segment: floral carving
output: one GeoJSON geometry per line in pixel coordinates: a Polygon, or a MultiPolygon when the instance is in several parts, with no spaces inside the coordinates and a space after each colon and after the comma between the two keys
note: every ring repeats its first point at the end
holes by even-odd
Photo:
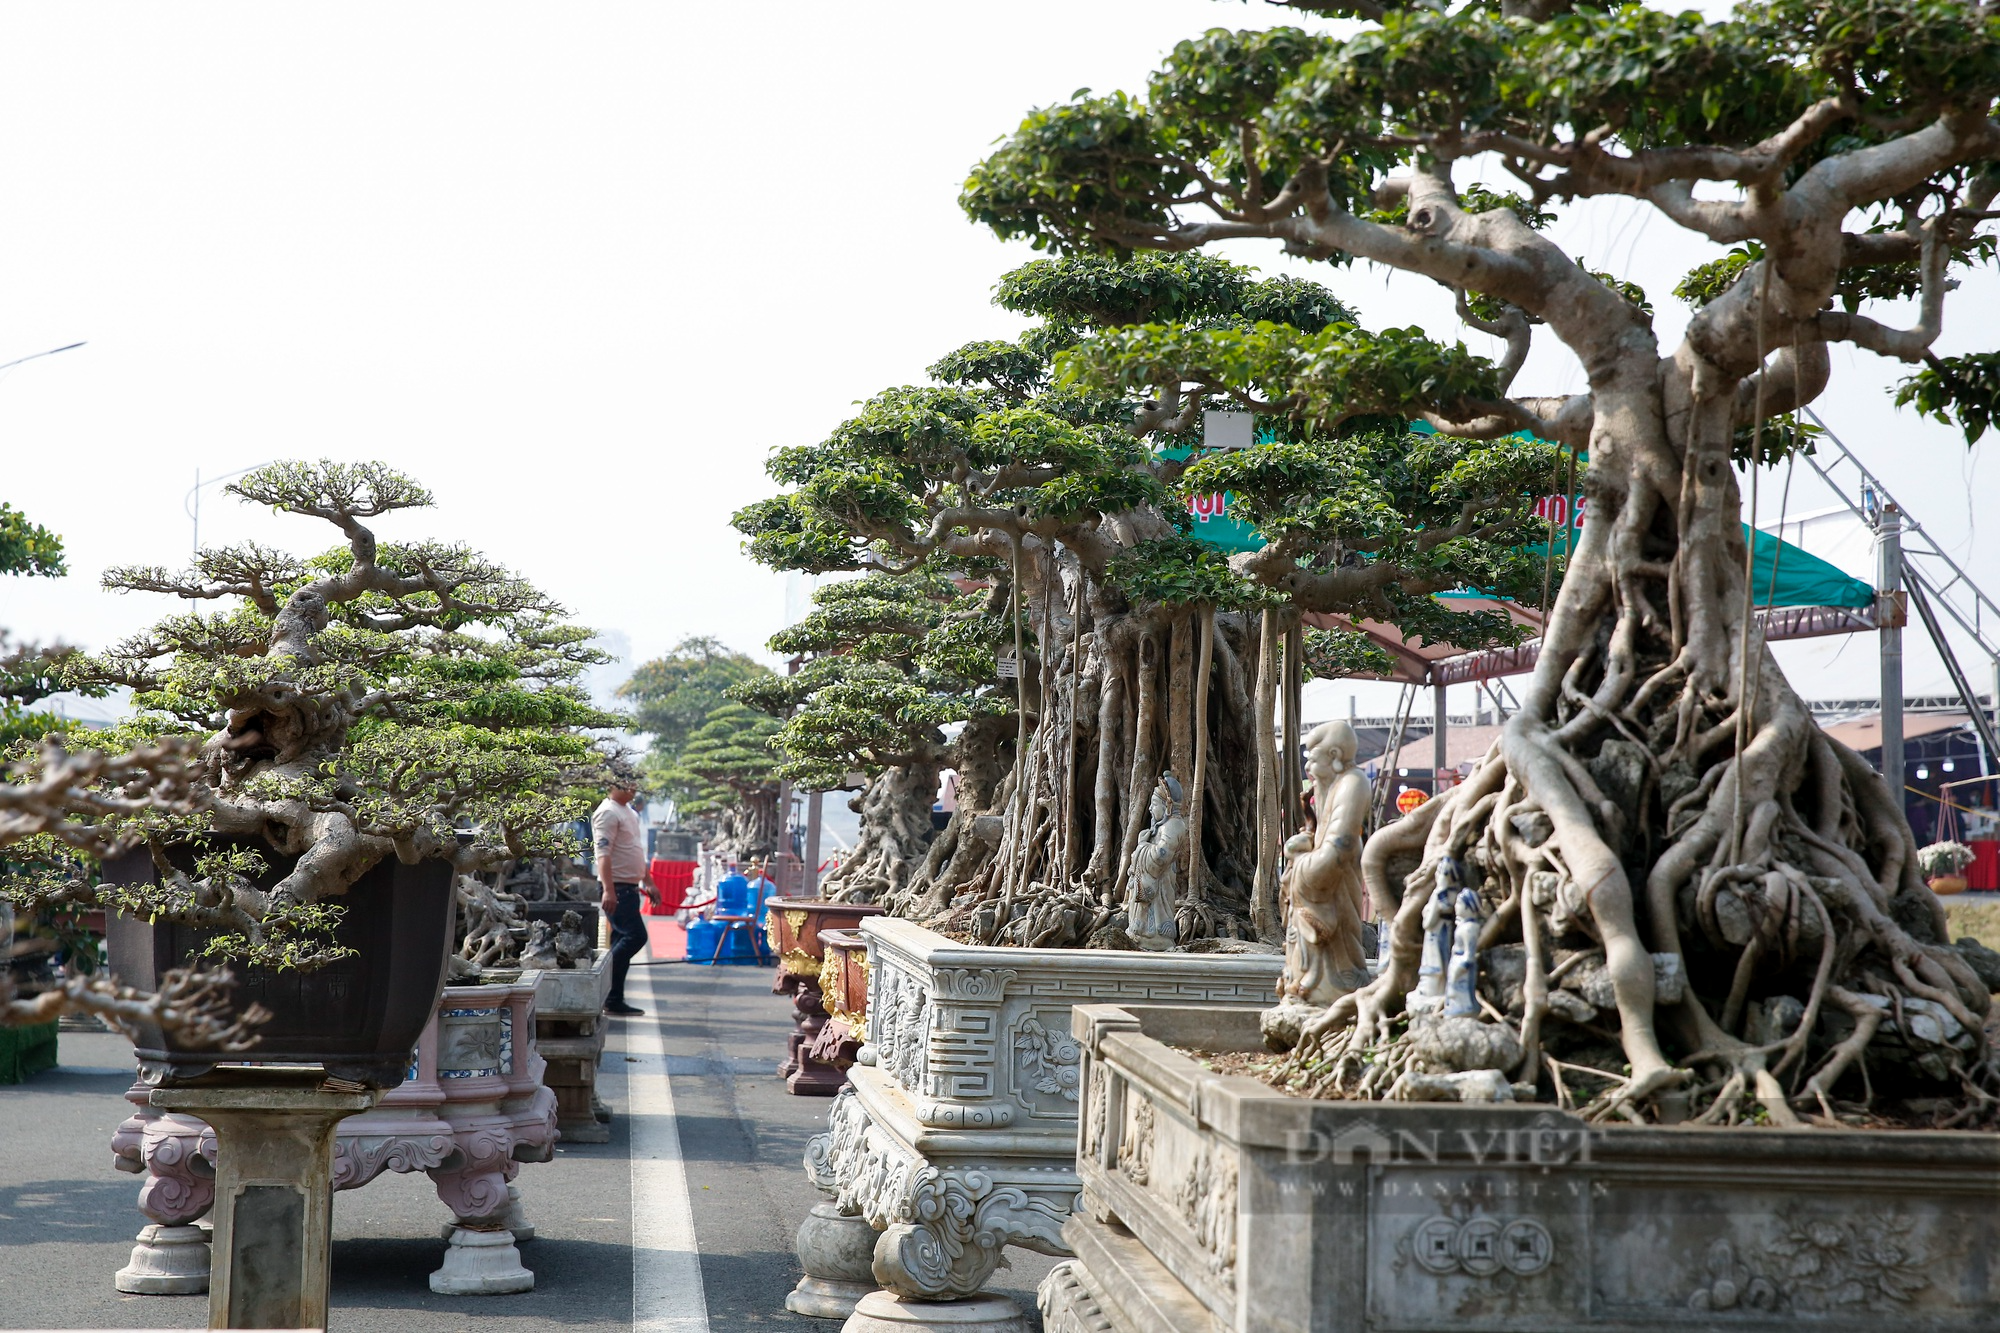
{"type": "Polygon", "coordinates": [[[879,1013],[871,1011],[877,1065],[904,1087],[914,1091],[920,1089],[927,1069],[927,1031],[929,1019],[929,999],[916,979],[896,969],[885,969],[881,977],[879,1013]]]}
{"type": "Polygon", "coordinates": [[[1689,1307],[1701,1311],[1788,1311],[1806,1313],[1845,1311],[1895,1312],[1906,1308],[1931,1282],[1924,1270],[1942,1256],[1930,1252],[1914,1238],[1915,1220],[1900,1214],[1865,1213],[1848,1217],[1790,1217],[1781,1221],[1776,1238],[1739,1257],[1735,1244],[1725,1238],[1713,1242],[1704,1259],[1707,1281],[1690,1295],[1689,1307]]]}
{"type": "Polygon", "coordinates": [[[1021,1021],[1014,1040],[1017,1061],[1025,1082],[1037,1092],[1061,1096],[1066,1102],[1077,1102],[1081,1051],[1074,1037],[1050,1029],[1036,1017],[1029,1016],[1021,1021]]]}

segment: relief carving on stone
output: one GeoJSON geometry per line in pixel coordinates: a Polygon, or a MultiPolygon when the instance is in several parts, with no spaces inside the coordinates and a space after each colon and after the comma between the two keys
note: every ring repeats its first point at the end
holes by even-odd
{"type": "Polygon", "coordinates": [[[815,1187],[828,1194],[836,1194],[841,1190],[843,1177],[851,1174],[858,1165],[856,1156],[870,1120],[851,1087],[844,1087],[836,1096],[829,1112],[829,1131],[809,1138],[804,1155],[804,1166],[809,1179],[815,1187]]]}
{"type": "Polygon", "coordinates": [[[1787,1217],[1780,1220],[1773,1238],[1741,1250],[1726,1237],[1711,1243],[1703,1261],[1704,1282],[1688,1297],[1688,1308],[1701,1311],[1783,1312],[1797,1314],[1852,1312],[1892,1313],[1907,1310],[1918,1295],[1932,1284],[1928,1271],[1946,1256],[1917,1239],[1915,1219],[1901,1214],[1862,1212],[1843,1216],[1787,1217]]]}
{"type": "MultiPolygon", "coordinates": [[[[1038,1016],[1030,1015],[1023,1018],[1016,1029],[1013,1044],[1016,1062],[1017,1086],[1059,1100],[1056,1109],[1065,1116],[1070,1111],[1060,1103],[1075,1104],[1078,1100],[1081,1048],[1073,1036],[1047,1025],[1038,1016]]],[[[1041,1109],[1041,1102],[1023,1096],[1024,1103],[1035,1109],[1041,1109]]]]}
{"type": "Polygon", "coordinates": [[[1080,1129],[1081,1141],[1080,1157],[1100,1159],[1109,1126],[1108,1111],[1109,1076],[1103,1063],[1093,1062],[1089,1076],[1085,1115],[1080,1129]]]}
{"type": "Polygon", "coordinates": [[[1211,1144],[1203,1143],[1175,1190],[1175,1203],[1197,1242],[1210,1253],[1212,1269],[1220,1274],[1234,1268],[1236,1260],[1236,1231],[1238,1174],[1236,1161],[1230,1149],[1215,1150],[1211,1144]]]}
{"type": "Polygon", "coordinates": [[[921,1090],[927,1067],[929,1000],[920,982],[897,967],[884,967],[871,1016],[877,1066],[909,1091],[921,1090]]]}
{"type": "Polygon", "coordinates": [[[1553,1238],[1544,1224],[1533,1218],[1498,1219],[1477,1212],[1468,1217],[1435,1216],[1416,1226],[1408,1241],[1410,1255],[1423,1270],[1441,1277],[1460,1274],[1485,1278],[1505,1271],[1517,1277],[1530,1277],[1549,1269],[1556,1253],[1553,1238]]]}
{"type": "Polygon", "coordinates": [[[942,1172],[927,1163],[920,1163],[890,1183],[890,1191],[876,1199],[886,1224],[875,1251],[874,1274],[890,1290],[906,1296],[930,1300],[956,1299],[978,1293],[998,1266],[1005,1245],[1014,1244],[1053,1254],[1070,1253],[1060,1231],[1073,1209],[1074,1189],[1031,1190],[1017,1185],[1000,1185],[982,1171],[942,1172]]]}
{"type": "Polygon", "coordinates": [[[1131,1110],[1127,1126],[1118,1146],[1117,1161],[1118,1169],[1136,1185],[1146,1185],[1149,1181],[1153,1144],[1155,1115],[1152,1103],[1143,1097],[1131,1097],[1127,1094],[1131,1110]]]}
{"type": "Polygon", "coordinates": [[[1018,972],[1011,968],[942,968],[933,973],[933,994],[936,999],[980,1003],[997,1004],[1005,998],[1018,972]]]}
{"type": "Polygon", "coordinates": [[[1038,1289],[1038,1305],[1042,1314],[1045,1333],[1118,1333],[1118,1327],[1105,1312],[1099,1299],[1084,1279],[1080,1263],[1066,1261],[1053,1267],[1038,1289]]]}

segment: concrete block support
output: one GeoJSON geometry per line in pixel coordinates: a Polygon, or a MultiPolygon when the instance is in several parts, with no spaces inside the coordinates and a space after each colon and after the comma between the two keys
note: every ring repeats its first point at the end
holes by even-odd
{"type": "Polygon", "coordinates": [[[209,1322],[211,1328],[317,1328],[327,1323],[334,1128],[341,1119],[368,1110],[380,1095],[374,1091],[327,1091],[317,1071],[231,1069],[221,1082],[155,1089],[150,1096],[155,1108],[197,1115],[214,1129],[218,1144],[209,1322]]]}

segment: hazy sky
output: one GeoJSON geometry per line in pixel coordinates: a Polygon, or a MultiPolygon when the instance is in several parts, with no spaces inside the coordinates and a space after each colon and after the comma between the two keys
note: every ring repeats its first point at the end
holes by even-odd
{"type": "MultiPolygon", "coordinates": [[[[988,303],[995,277],[1030,256],[966,222],[954,202],[966,169],[1029,108],[1091,88],[1134,87],[1172,42],[1215,24],[1269,24],[1277,10],[1201,0],[1024,0],[1003,6],[916,4],[92,4],[67,0],[0,8],[0,360],[84,338],[90,345],[0,377],[0,495],[66,536],[72,578],[0,581],[0,625],[99,647],[170,609],[160,598],[107,596],[95,584],[107,564],[183,560],[192,537],[183,502],[192,481],[286,456],[387,459],[432,487],[438,508],[384,524],[387,533],[469,541],[553,591],[582,621],[619,634],[641,658],[697,632],[755,649],[785,618],[784,580],[744,560],[728,514],[770,490],[760,464],[770,447],[819,439],[859,398],[904,381],[956,344],[1021,327],[988,303]]],[[[1899,368],[1836,353],[1837,379],[1821,410],[1988,587],[2000,587],[2000,541],[1977,516],[1978,462],[1950,432],[1891,410],[1881,392],[1899,368]]],[[[1667,289],[1705,251],[1657,220],[1602,203],[1565,222],[1558,234],[1648,287],[1668,344],[1686,317],[1667,289]]],[[[1409,279],[1305,265],[1377,324],[1411,323],[1460,337],[1445,294],[1409,279]]],[[[254,512],[210,489],[201,510],[204,542],[258,539],[304,551],[327,544],[314,522],[254,512]]],[[[1945,350],[1992,347],[2000,283],[1978,279],[1948,312],[1945,350]]],[[[1873,691],[1872,645],[1855,644],[1799,682],[1807,695],[1873,691]]],[[[1579,388],[1573,357],[1540,347],[1520,383],[1530,392],[1579,388]]],[[[1943,681],[1933,662],[1912,649],[1911,689],[1943,681]]],[[[1231,257],[1284,269],[1272,246],[1245,245],[1231,257]]],[[[1824,507],[1801,477],[1792,509],[1824,507]]]]}

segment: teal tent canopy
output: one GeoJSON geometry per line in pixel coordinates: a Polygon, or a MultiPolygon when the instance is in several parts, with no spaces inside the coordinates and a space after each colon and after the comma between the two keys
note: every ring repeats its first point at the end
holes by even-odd
{"type": "MultiPolygon", "coordinates": [[[[1753,599],[1757,605],[1782,607],[1821,606],[1862,609],[1875,603],[1875,589],[1797,546],[1761,530],[1754,533],[1752,557],[1753,599]]],[[[1745,525],[1746,537],[1751,530],[1745,525]]]]}

